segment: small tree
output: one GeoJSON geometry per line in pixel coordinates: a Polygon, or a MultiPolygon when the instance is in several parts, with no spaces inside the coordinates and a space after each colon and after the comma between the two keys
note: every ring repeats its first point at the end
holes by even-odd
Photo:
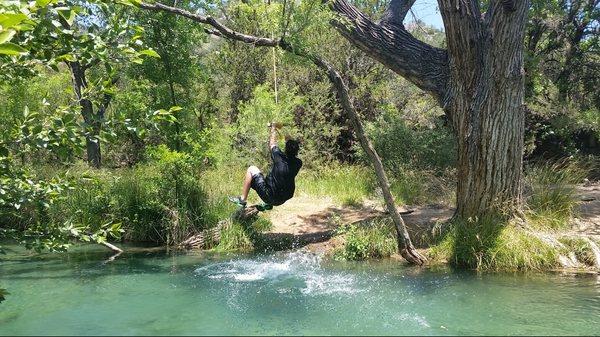
{"type": "Polygon", "coordinates": [[[131,62],[142,63],[142,56],[159,57],[153,50],[142,50],[142,28],[130,25],[127,10],[117,11],[117,7],[108,5],[105,1],[84,1],[40,0],[28,5],[8,5],[5,10],[11,11],[3,14],[6,18],[0,35],[13,41],[0,44],[0,53],[11,56],[12,66],[18,69],[27,69],[30,65],[42,64],[59,71],[59,64],[65,64],[71,73],[73,90],[84,121],[87,156],[90,165],[97,168],[101,166],[100,138],[106,112],[114,93],[119,71],[122,65],[131,62]]]}

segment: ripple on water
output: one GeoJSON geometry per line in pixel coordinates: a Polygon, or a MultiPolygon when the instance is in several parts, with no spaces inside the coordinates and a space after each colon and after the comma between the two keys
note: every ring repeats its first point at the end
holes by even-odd
{"type": "Polygon", "coordinates": [[[235,260],[207,265],[196,269],[196,275],[216,280],[225,280],[229,282],[262,282],[277,287],[276,291],[282,294],[298,290],[305,295],[353,294],[369,290],[368,286],[363,285],[359,287],[355,277],[350,274],[342,272],[328,271],[321,268],[321,256],[303,252],[294,252],[279,256],[272,256],[261,258],[235,260]],[[290,288],[290,281],[296,281],[300,284],[296,289],[290,288]]]}

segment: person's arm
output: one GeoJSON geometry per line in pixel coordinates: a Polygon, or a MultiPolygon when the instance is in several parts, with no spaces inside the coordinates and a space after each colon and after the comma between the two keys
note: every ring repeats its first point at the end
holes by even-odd
{"type": "Polygon", "coordinates": [[[270,123],[270,128],[269,147],[269,151],[271,151],[277,144],[276,135],[277,131],[276,124],[274,123],[270,123]]]}

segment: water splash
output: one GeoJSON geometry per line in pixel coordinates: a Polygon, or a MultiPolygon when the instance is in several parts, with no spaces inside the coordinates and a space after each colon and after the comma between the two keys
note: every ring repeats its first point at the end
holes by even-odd
{"type": "Polygon", "coordinates": [[[274,255],[263,258],[233,260],[209,265],[198,268],[195,272],[200,276],[218,280],[220,279],[238,283],[249,282],[264,282],[276,287],[278,293],[283,294],[298,290],[305,295],[351,294],[368,290],[365,286],[359,287],[354,276],[346,273],[326,270],[321,267],[322,256],[300,251],[288,253],[284,255],[274,255]],[[290,283],[298,286],[290,288],[290,283]]]}

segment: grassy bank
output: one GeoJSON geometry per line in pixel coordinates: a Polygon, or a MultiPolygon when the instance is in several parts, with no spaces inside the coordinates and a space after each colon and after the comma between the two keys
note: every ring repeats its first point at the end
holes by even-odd
{"type": "MultiPolygon", "coordinates": [[[[148,150],[145,161],[130,168],[92,170],[83,164],[64,168],[46,167],[39,171],[40,176],[60,176],[69,181],[70,186],[57,202],[44,209],[32,208],[22,210],[17,218],[3,218],[4,223],[13,223],[16,227],[34,223],[68,223],[73,231],[84,225],[99,228],[118,226],[122,234],[110,238],[117,241],[147,242],[159,245],[175,245],[195,233],[216,226],[219,221],[228,219],[237,207],[227,201],[227,195],[239,195],[246,167],[242,165],[207,166],[189,155],[169,150],[165,146],[148,150]]],[[[526,206],[523,219],[488,218],[480,219],[456,220],[444,226],[443,236],[434,238],[429,254],[433,263],[444,262],[463,267],[484,270],[542,270],[557,267],[560,256],[572,252],[584,263],[589,264],[593,261],[590,243],[584,240],[564,238],[559,244],[550,244],[534,234],[536,232],[556,234],[567,229],[570,221],[576,215],[577,205],[574,185],[583,179],[589,167],[579,162],[570,161],[543,166],[533,166],[527,170],[526,206]]],[[[316,199],[329,198],[337,205],[350,207],[363,204],[367,200],[382,200],[370,167],[331,165],[315,169],[303,169],[297,178],[297,194],[316,199]]],[[[417,171],[399,167],[389,173],[392,189],[398,203],[415,205],[436,203],[453,204],[453,171],[449,170],[435,172],[417,171]]],[[[345,244],[332,254],[338,259],[361,260],[388,257],[397,252],[394,230],[390,220],[385,218],[358,225],[344,226],[339,230],[345,244]]],[[[272,225],[266,215],[262,214],[252,223],[233,222],[222,231],[220,244],[213,249],[219,251],[251,251],[269,244],[261,240],[259,233],[269,230],[272,225]]],[[[261,200],[251,191],[249,202],[254,203],[261,200]]]]}
{"type": "Polygon", "coordinates": [[[563,260],[574,253],[576,260],[571,264],[582,266],[594,266],[592,246],[594,243],[586,239],[569,237],[570,224],[576,216],[579,202],[576,193],[576,186],[584,180],[593,164],[588,161],[570,159],[547,164],[532,164],[526,171],[525,205],[523,215],[518,218],[492,217],[476,219],[457,219],[448,224],[443,235],[430,249],[430,256],[434,262],[446,262],[458,266],[481,270],[546,270],[565,266],[563,260]]]}

